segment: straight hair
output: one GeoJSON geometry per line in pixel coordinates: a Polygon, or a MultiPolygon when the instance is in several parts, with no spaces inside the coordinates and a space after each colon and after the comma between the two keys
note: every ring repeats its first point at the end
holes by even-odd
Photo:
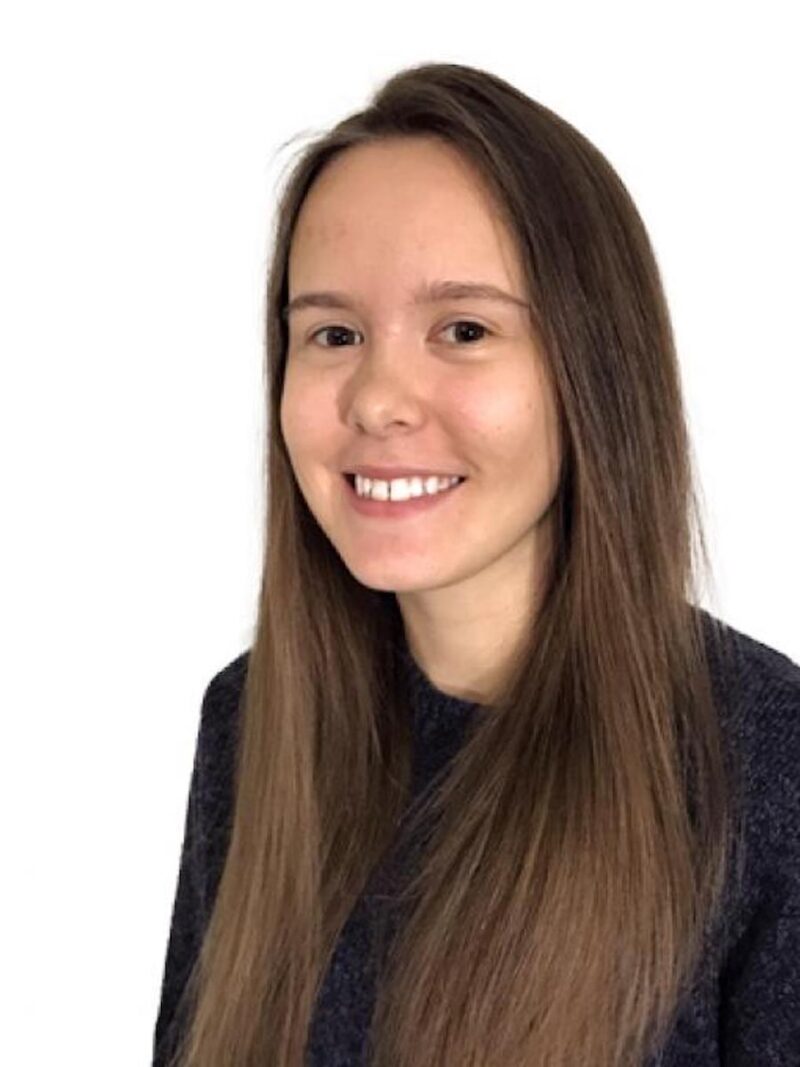
{"type": "Polygon", "coordinates": [[[426,63],[396,73],[356,112],[305,145],[279,195],[268,273],[265,320],[266,516],[257,616],[238,713],[233,815],[224,867],[182,1005],[188,1023],[172,1067],[303,1065],[315,1004],[339,935],[375,868],[401,840],[413,843],[410,866],[386,907],[394,929],[382,952],[368,1046],[373,1067],[575,1067],[635,1067],[661,1046],[689,989],[710,931],[721,918],[736,835],[734,769],[727,761],[709,651],[726,653],[725,626],[694,605],[709,567],[669,313],[653,249],[631,196],[604,155],[568,122],[495,75],[460,64],[426,63]],[[279,416],[287,352],[287,263],[297,215],[314,180],[331,160],[359,144],[435,137],[457,149],[484,183],[517,245],[532,311],[556,394],[565,455],[554,507],[556,536],[543,597],[500,689],[470,722],[463,746],[413,807],[411,798],[411,696],[400,666],[403,626],[395,594],[366,588],[348,570],[307,507],[288,458],[279,416]]]}

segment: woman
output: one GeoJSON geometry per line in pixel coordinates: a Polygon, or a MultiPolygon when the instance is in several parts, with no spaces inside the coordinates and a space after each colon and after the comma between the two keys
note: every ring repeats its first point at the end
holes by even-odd
{"type": "Polygon", "coordinates": [[[428,63],[392,76],[364,109],[306,147],[280,197],[267,300],[268,514],[259,612],[252,646],[211,680],[203,701],[153,1061],[164,1065],[183,1039],[181,1067],[258,1064],[478,1065],[485,1067],[800,1063],[800,667],[694,605],[708,557],[697,508],[675,348],[656,262],[642,222],[621,181],[598,150],[566,122],[497,77],[466,66],[428,63]]]}

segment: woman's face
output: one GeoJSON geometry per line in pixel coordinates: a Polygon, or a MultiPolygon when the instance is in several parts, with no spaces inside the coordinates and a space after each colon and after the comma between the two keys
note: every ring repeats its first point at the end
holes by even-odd
{"type": "Polygon", "coordinates": [[[515,247],[474,173],[451,146],[431,137],[415,137],[357,146],[336,157],[319,175],[302,205],[291,244],[288,273],[289,300],[319,292],[340,294],[342,302],[310,300],[288,315],[289,345],[279,420],[294,472],[309,509],[354,577],[368,587],[411,597],[456,586],[473,603],[513,603],[530,586],[546,545],[546,516],[558,484],[561,456],[555,398],[545,375],[542,355],[528,318],[526,289],[515,247]],[[462,474],[467,480],[426,509],[377,517],[356,510],[344,474],[359,464],[462,474]],[[415,302],[412,294],[443,281],[490,284],[515,298],[516,302],[478,295],[415,302]]]}

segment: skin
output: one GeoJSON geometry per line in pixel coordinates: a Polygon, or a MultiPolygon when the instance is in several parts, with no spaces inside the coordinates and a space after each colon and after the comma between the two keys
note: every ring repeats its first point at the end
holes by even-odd
{"type": "Polygon", "coordinates": [[[416,136],[349,148],[323,169],[306,196],[293,236],[288,266],[288,296],[319,290],[345,291],[356,310],[311,307],[290,314],[286,375],[281,404],[281,427],[297,482],[310,510],[353,576],[367,587],[396,594],[411,652],[432,683],[444,693],[485,704],[503,677],[511,649],[535,615],[552,544],[553,501],[559,480],[562,453],[555,394],[547,378],[542,350],[526,309],[474,297],[412,306],[409,295],[418,284],[439,279],[490,282],[527,302],[528,294],[516,246],[476,172],[454,147],[433,137],[416,136]],[[341,472],[358,462],[461,473],[469,479],[435,509],[401,520],[365,518],[348,502],[341,472]]]}

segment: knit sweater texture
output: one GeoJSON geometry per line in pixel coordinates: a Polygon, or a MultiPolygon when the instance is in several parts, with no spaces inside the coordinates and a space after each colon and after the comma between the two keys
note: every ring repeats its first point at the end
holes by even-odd
{"type": "MultiPolygon", "coordinates": [[[[800,666],[782,653],[729,626],[724,627],[736,656],[724,671],[710,650],[712,682],[719,699],[724,740],[735,747],[741,766],[745,862],[743,879],[727,887],[724,929],[707,946],[689,996],[683,1001],[665,1046],[644,1067],[800,1067],[800,666]]],[[[176,1006],[208,923],[225,860],[232,809],[233,752],[239,701],[247,670],[248,649],[211,678],[203,695],[153,1046],[152,1067],[164,1067],[186,1022],[176,1014],[176,1006]]],[[[373,947],[387,891],[403,872],[397,854],[374,873],[342,930],[315,1006],[306,1054],[306,1067],[367,1067],[366,1039],[375,1003],[378,968],[373,947]]],[[[435,688],[404,645],[399,653],[412,695],[415,797],[455,755],[478,705],[451,696],[435,688]]],[[[714,618],[701,610],[705,624],[714,618]]]]}

